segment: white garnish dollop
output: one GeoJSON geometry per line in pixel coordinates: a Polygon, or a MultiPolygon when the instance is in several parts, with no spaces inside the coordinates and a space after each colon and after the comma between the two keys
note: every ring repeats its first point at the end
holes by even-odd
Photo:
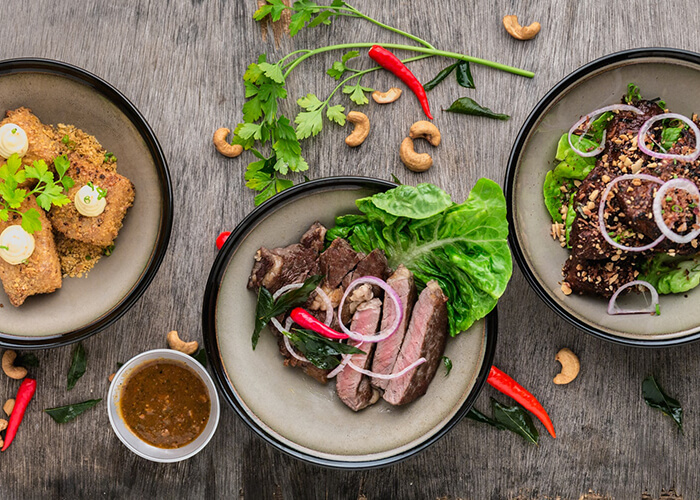
{"type": "Polygon", "coordinates": [[[33,254],[35,247],[35,240],[33,236],[27,232],[19,225],[13,225],[6,228],[0,235],[0,257],[8,263],[12,265],[16,265],[20,264],[26,260],[33,254]]]}
{"type": "Polygon", "coordinates": [[[29,144],[28,143],[28,139],[25,131],[17,125],[12,123],[6,123],[0,127],[0,157],[9,158],[12,154],[17,153],[19,157],[23,157],[27,152],[29,144]]]}
{"type": "Polygon", "coordinates": [[[100,188],[89,184],[82,187],[76,194],[74,198],[74,204],[77,210],[81,215],[89,217],[96,217],[104,212],[106,205],[106,200],[104,192],[100,193],[100,188]]]}

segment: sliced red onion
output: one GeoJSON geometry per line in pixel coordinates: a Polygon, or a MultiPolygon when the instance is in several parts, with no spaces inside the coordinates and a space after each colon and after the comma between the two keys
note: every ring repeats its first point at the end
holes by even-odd
{"type": "MultiPolygon", "coordinates": [[[[326,318],[323,322],[329,327],[332,321],[334,312],[331,301],[327,294],[318,286],[315,290],[323,302],[326,307],[326,318]]],[[[296,283],[281,287],[273,296],[273,300],[275,300],[280,296],[288,291],[300,288],[303,286],[303,283],[296,283]]]]}
{"type": "Polygon", "coordinates": [[[388,374],[384,374],[378,373],[363,369],[355,365],[351,361],[347,362],[349,367],[358,372],[371,377],[385,380],[389,380],[401,377],[418,366],[426,362],[426,358],[422,357],[412,363],[402,370],[396,373],[388,374]]]}
{"type": "Polygon", "coordinates": [[[698,143],[700,140],[700,131],[693,121],[683,115],[674,113],[663,113],[652,117],[643,124],[638,133],[638,148],[644,153],[652,157],[663,159],[684,161],[693,162],[700,156],[700,148],[698,143]],[[676,119],[681,121],[688,125],[694,132],[696,143],[694,152],[692,154],[684,155],[663,153],[655,152],[647,148],[645,140],[646,134],[654,123],[664,119],[676,119]]]}
{"type": "Polygon", "coordinates": [[[659,298],[657,290],[648,282],[640,280],[636,280],[628,283],[618,288],[609,301],[608,310],[608,315],[639,314],[647,313],[656,314],[657,310],[656,309],[659,302],[659,298]],[[622,309],[617,306],[616,302],[617,298],[622,291],[628,288],[636,285],[640,285],[646,288],[651,292],[652,298],[651,304],[645,308],[641,309],[622,309]]]}
{"type": "Polygon", "coordinates": [[[356,341],[375,343],[384,340],[394,334],[398,328],[404,316],[404,309],[397,292],[384,281],[378,278],[370,276],[366,276],[357,279],[349,285],[344,294],[339,305],[338,312],[338,319],[341,330],[345,333],[352,339],[356,341]],[[344,303],[349,294],[357,286],[365,283],[376,285],[382,288],[390,299],[394,302],[397,313],[394,321],[391,326],[375,334],[365,335],[352,331],[343,325],[341,315],[344,303]]]}
{"type": "Polygon", "coordinates": [[[664,184],[659,178],[645,174],[624,174],[610,181],[603,192],[598,211],[599,228],[604,239],[611,245],[619,249],[632,252],[641,252],[653,248],[665,238],[663,234],[653,242],[640,247],[631,247],[615,242],[609,235],[606,229],[604,215],[608,197],[614,185],[621,181],[637,179],[655,182],[659,184],[664,184]]]}
{"type": "MultiPolygon", "coordinates": [[[[655,221],[664,236],[676,243],[683,244],[688,243],[700,235],[700,228],[696,229],[685,235],[680,235],[669,228],[663,219],[662,206],[666,193],[670,189],[681,189],[698,198],[700,204],[700,192],[695,184],[688,179],[682,178],[676,178],[668,181],[661,186],[657,192],[653,202],[653,212],[655,221]]],[[[696,214],[696,224],[699,218],[696,214]]]]}
{"type": "Polygon", "coordinates": [[[273,317],[270,321],[278,330],[282,335],[285,346],[290,354],[295,358],[300,361],[305,362],[309,362],[308,359],[301,355],[297,354],[295,350],[291,344],[288,338],[283,332],[286,331],[288,332],[291,325],[293,321],[289,317],[284,328],[277,319],[273,317]]]}
{"type": "Polygon", "coordinates": [[[583,131],[581,136],[585,135],[589,128],[591,123],[595,118],[608,111],[631,111],[642,115],[642,111],[633,106],[621,104],[616,104],[614,105],[606,106],[593,111],[583,117],[571,127],[568,133],[568,141],[570,146],[579,156],[586,157],[592,157],[597,155],[604,149],[606,138],[606,131],[603,132],[602,140],[598,147],[591,151],[584,152],[576,148],[572,142],[572,136],[577,129],[588,120],[588,124],[583,131]]]}

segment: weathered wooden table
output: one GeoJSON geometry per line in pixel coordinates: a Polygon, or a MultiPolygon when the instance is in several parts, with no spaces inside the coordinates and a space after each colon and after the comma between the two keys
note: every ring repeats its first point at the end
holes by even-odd
{"type": "MultiPolygon", "coordinates": [[[[140,109],[154,129],[166,153],[173,178],[176,216],[169,250],[158,275],[139,303],[114,326],[84,342],[89,358],[88,372],[69,395],[64,388],[71,347],[39,352],[38,391],[13,446],[0,456],[0,498],[85,498],[89,497],[198,498],[417,498],[483,498],[546,497],[578,498],[589,489],[618,498],[639,498],[646,489],[654,497],[673,486],[686,498],[700,497],[700,411],[700,344],[665,350],[641,350],[613,345],[588,336],[565,323],[536,297],[517,269],[499,307],[499,336],[496,364],[531,388],[547,406],[560,434],[556,441],[543,434],[538,448],[513,435],[465,419],[433,447],[398,465],[375,471],[338,472],[307,465],[277,452],[250,431],[227,405],[223,409],[217,435],[203,452],[188,461],[170,466],[150,463],[129,452],[110,430],[105,403],[69,424],[58,425],[40,410],[68,402],[106,396],[109,376],[119,362],[147,349],[165,346],[165,333],[172,328],[201,341],[201,308],[205,282],[215,254],[214,239],[221,230],[233,228],[253,207],[253,193],[244,186],[243,172],[250,156],[230,160],[218,155],[210,144],[213,130],[237,124],[245,95],[241,79],[247,65],[265,51],[272,61],[294,49],[354,41],[404,42],[402,38],[364,21],[344,18],[276,43],[271,32],[264,42],[259,27],[252,19],[256,0],[88,1],[0,0],[2,19],[0,59],[27,56],[54,58],[83,67],[115,85],[140,109]],[[681,399],[685,412],[685,435],[677,432],[672,420],[645,406],[640,393],[641,380],[652,372],[669,392],[681,399]],[[553,355],[565,345],[581,355],[582,373],[572,386],[554,386],[550,379],[559,369],[553,355]]],[[[421,175],[409,173],[398,160],[398,145],[412,123],[423,115],[410,93],[389,108],[368,107],[373,129],[364,146],[350,151],[342,141],[348,131],[332,125],[304,145],[311,178],[350,173],[387,178],[393,173],[406,183],[435,182],[461,201],[479,176],[502,182],[511,143],[530,109],[553,84],[582,64],[607,53],[641,46],[668,46],[700,51],[697,4],[690,0],[662,3],[635,1],[457,2],[446,0],[400,2],[357,0],[357,7],[372,16],[431,41],[437,47],[491,59],[535,71],[534,80],[472,65],[477,90],[461,89],[451,79],[429,95],[444,139],[434,152],[435,167],[421,175]],[[455,98],[466,95],[513,118],[506,122],[441,113],[455,98]],[[517,13],[524,22],[540,21],[543,30],[532,42],[516,42],[502,28],[501,17],[517,13]]],[[[311,91],[326,96],[334,82],[324,73],[338,52],[307,61],[289,77],[289,115],[295,99],[311,91]]],[[[433,57],[411,66],[419,78],[427,81],[446,63],[433,57]]],[[[377,72],[364,78],[366,85],[382,89],[396,83],[392,75],[377,72]]],[[[0,376],[0,399],[14,394],[18,383],[0,376]]],[[[494,390],[487,386],[476,405],[484,410],[494,390]]],[[[336,101],[356,108],[340,95],[336,101]]]]}

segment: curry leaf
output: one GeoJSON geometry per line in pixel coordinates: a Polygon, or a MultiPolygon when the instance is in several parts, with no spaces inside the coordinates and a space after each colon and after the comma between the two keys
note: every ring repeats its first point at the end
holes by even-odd
{"type": "Polygon", "coordinates": [[[501,120],[507,120],[511,117],[506,114],[502,114],[494,112],[490,109],[482,106],[472,99],[468,97],[462,97],[453,102],[445,111],[476,116],[481,116],[501,120]]]}
{"type": "Polygon", "coordinates": [[[76,384],[79,379],[83,376],[86,371],[87,362],[86,353],[82,343],[78,343],[73,350],[71,363],[67,377],[67,390],[71,390],[76,384]]]}
{"type": "Polygon", "coordinates": [[[429,91],[436,87],[440,83],[445,80],[450,73],[454,71],[457,67],[458,63],[455,63],[448,66],[442,70],[431,80],[424,85],[424,90],[429,91]]]}
{"type": "Polygon", "coordinates": [[[281,332],[288,337],[295,348],[299,351],[313,364],[318,368],[327,370],[335,368],[340,364],[340,354],[364,354],[364,352],[353,346],[326,338],[310,330],[304,329],[292,329],[292,332],[281,332]]]}
{"type": "Polygon", "coordinates": [[[445,372],[445,376],[449,375],[450,372],[453,366],[451,359],[446,356],[442,356],[442,358],[441,358],[446,370],[445,372]]]}
{"type": "Polygon", "coordinates": [[[81,414],[98,404],[102,399],[97,399],[89,400],[79,403],[58,407],[43,410],[58,423],[66,423],[71,421],[81,414]]]}
{"type": "Polygon", "coordinates": [[[474,408],[471,408],[465,417],[472,420],[490,425],[502,430],[507,429],[504,425],[482,413],[478,410],[474,408]]]}
{"type": "Polygon", "coordinates": [[[33,368],[39,366],[39,361],[36,355],[29,353],[19,354],[14,363],[16,366],[20,366],[26,368],[33,368]]]}
{"type": "Polygon", "coordinates": [[[470,69],[470,65],[468,61],[461,61],[457,63],[456,74],[456,78],[459,85],[466,88],[473,89],[475,88],[475,86],[472,75],[470,69]]]}
{"type": "Polygon", "coordinates": [[[538,444],[539,434],[529,414],[519,406],[508,407],[499,403],[499,402],[492,398],[491,400],[493,413],[495,421],[499,423],[509,430],[514,432],[533,444],[538,444]]]}
{"type": "Polygon", "coordinates": [[[194,359],[198,361],[202,366],[206,367],[207,365],[207,359],[206,352],[204,348],[200,348],[199,350],[191,355],[194,359]]]}
{"type": "Polygon", "coordinates": [[[656,381],[652,374],[643,380],[642,385],[642,395],[647,405],[658,410],[672,418],[680,430],[683,431],[682,422],[683,411],[680,402],[666,394],[656,381]]]}

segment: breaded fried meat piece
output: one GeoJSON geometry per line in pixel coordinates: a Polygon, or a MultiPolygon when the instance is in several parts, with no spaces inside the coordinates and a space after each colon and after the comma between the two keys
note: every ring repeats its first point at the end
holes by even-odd
{"type": "Polygon", "coordinates": [[[113,243],[121,227],[128,208],[132,206],[135,195],[134,186],[130,180],[112,171],[97,167],[86,162],[72,163],[66,174],[76,182],[67,194],[71,202],[61,207],[53,206],[48,214],[55,230],[63,233],[66,237],[101,247],[107,247],[113,243]],[[73,202],[75,194],[90,181],[96,186],[106,190],[106,206],[103,213],[95,217],[87,217],[80,214],[75,207],[73,202]]]}
{"type": "MultiPolygon", "coordinates": [[[[27,297],[32,295],[50,293],[60,288],[62,284],[61,269],[51,225],[44,212],[38,205],[34,196],[30,195],[24,201],[19,211],[24,212],[32,207],[39,212],[42,229],[34,233],[35,249],[31,256],[22,264],[13,265],[0,258],[0,279],[12,305],[18,307],[23,304],[27,297]]],[[[21,224],[21,218],[19,214],[11,212],[7,222],[0,221],[0,233],[10,226],[21,224]]]]}
{"type": "Polygon", "coordinates": [[[52,168],[53,161],[59,154],[61,148],[61,144],[56,138],[52,127],[44,124],[33,114],[29,108],[21,107],[14,110],[7,111],[5,119],[0,122],[0,126],[9,123],[14,123],[23,129],[27,136],[29,145],[27,153],[22,159],[23,165],[30,165],[37,160],[44,160],[47,165],[52,168]]]}

